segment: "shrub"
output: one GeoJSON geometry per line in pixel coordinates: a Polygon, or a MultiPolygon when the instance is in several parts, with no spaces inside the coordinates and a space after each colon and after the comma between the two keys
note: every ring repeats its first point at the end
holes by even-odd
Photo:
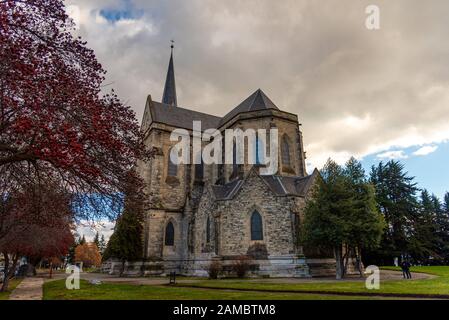
{"type": "Polygon", "coordinates": [[[251,265],[250,263],[251,259],[247,256],[238,256],[234,261],[232,265],[232,271],[236,274],[238,278],[244,278],[249,270],[250,270],[251,265]]]}
{"type": "Polygon", "coordinates": [[[218,261],[214,261],[210,263],[207,269],[208,274],[210,279],[217,279],[218,277],[218,276],[222,270],[222,266],[220,262],[218,261]]]}
{"type": "Polygon", "coordinates": [[[255,245],[250,246],[247,252],[247,257],[248,255],[251,259],[260,260],[264,260],[268,259],[268,251],[265,244],[259,243],[253,244],[255,245]]]}

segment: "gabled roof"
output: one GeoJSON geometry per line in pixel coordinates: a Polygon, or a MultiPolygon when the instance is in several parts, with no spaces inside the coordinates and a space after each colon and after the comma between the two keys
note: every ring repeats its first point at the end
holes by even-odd
{"type": "Polygon", "coordinates": [[[191,110],[173,106],[153,101],[150,101],[150,109],[152,121],[169,125],[174,127],[187,129],[192,130],[193,121],[202,121],[202,130],[213,128],[218,128],[219,123],[222,118],[211,115],[191,110]]]}
{"type": "Polygon", "coordinates": [[[309,190],[315,179],[319,174],[319,173],[316,169],[312,174],[305,177],[273,176],[275,175],[267,176],[261,176],[270,188],[276,195],[281,196],[291,195],[298,196],[306,196],[309,190]]]}
{"type": "Polygon", "coordinates": [[[271,101],[261,89],[258,89],[246,99],[231,111],[224,116],[220,124],[224,124],[240,113],[245,112],[262,110],[267,109],[272,109],[279,110],[277,106],[271,101]]]}
{"type": "MultiPolygon", "coordinates": [[[[292,177],[273,175],[264,176],[260,175],[259,176],[266,184],[275,196],[296,196],[305,197],[309,191],[319,173],[316,169],[312,174],[305,177],[292,177]]],[[[251,174],[252,169],[245,178],[236,180],[223,185],[213,185],[212,189],[215,196],[216,200],[231,200],[235,196],[245,183],[247,177],[251,174]]]]}
{"type": "Polygon", "coordinates": [[[232,199],[237,192],[243,184],[243,180],[239,179],[241,180],[235,180],[226,184],[222,185],[212,185],[212,189],[216,199],[219,200],[223,200],[232,199]]]}

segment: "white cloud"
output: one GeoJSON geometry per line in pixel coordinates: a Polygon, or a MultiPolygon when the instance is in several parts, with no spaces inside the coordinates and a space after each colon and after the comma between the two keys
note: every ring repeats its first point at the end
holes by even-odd
{"type": "Polygon", "coordinates": [[[84,235],[87,241],[91,241],[94,239],[95,235],[98,231],[100,235],[104,235],[106,241],[108,241],[113,232],[113,229],[115,225],[115,222],[105,221],[94,222],[96,223],[85,221],[81,221],[77,226],[76,232],[82,237],[84,235]]]}
{"type": "Polygon", "coordinates": [[[80,25],[77,31],[95,51],[98,59],[108,72],[106,82],[112,84],[119,96],[133,107],[140,122],[147,94],[151,94],[154,101],[161,98],[169,56],[170,38],[175,40],[175,65],[178,102],[181,106],[218,115],[224,115],[260,86],[281,109],[299,115],[310,168],[315,166],[319,167],[330,157],[342,162],[352,155],[359,158],[372,153],[403,159],[406,154],[389,152],[415,146],[432,145],[449,139],[449,119],[446,114],[449,103],[449,85],[447,20],[448,0],[434,0],[430,11],[428,3],[420,0],[377,0],[381,13],[381,30],[369,32],[365,27],[365,8],[372,1],[366,0],[317,1],[309,0],[246,0],[211,1],[193,0],[152,1],[142,0],[67,0],[68,4],[77,5],[76,18],[80,25]],[[143,14],[127,20],[114,23],[108,22],[98,14],[103,9],[126,10],[126,3],[143,14]],[[407,6],[407,14],[402,10],[407,6]],[[426,19],[421,19],[424,11],[426,19]]]}
{"type": "Polygon", "coordinates": [[[436,145],[432,146],[424,146],[417,150],[418,151],[413,152],[413,155],[420,156],[424,156],[434,152],[438,149],[438,146],[434,146],[436,145]]]}
{"type": "Polygon", "coordinates": [[[409,157],[405,154],[403,150],[397,150],[395,151],[388,151],[383,153],[377,154],[377,158],[382,159],[391,159],[389,160],[398,159],[405,159],[409,157]]]}

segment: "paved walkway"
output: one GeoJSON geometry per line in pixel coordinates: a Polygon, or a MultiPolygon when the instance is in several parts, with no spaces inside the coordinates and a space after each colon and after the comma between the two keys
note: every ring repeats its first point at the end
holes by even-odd
{"type": "Polygon", "coordinates": [[[9,300],[42,300],[43,294],[43,288],[44,278],[30,277],[28,278],[24,278],[22,281],[9,296],[9,300]]]}

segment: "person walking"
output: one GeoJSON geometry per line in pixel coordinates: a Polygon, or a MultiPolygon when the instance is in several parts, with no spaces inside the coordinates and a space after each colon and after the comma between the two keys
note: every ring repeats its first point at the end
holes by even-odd
{"type": "Polygon", "coordinates": [[[405,267],[406,275],[407,279],[411,279],[412,277],[410,270],[411,264],[407,261],[405,261],[405,267]]]}
{"type": "Polygon", "coordinates": [[[406,261],[404,261],[406,260],[402,261],[401,266],[400,264],[402,272],[404,280],[405,279],[407,278],[406,263],[406,261]]]}

